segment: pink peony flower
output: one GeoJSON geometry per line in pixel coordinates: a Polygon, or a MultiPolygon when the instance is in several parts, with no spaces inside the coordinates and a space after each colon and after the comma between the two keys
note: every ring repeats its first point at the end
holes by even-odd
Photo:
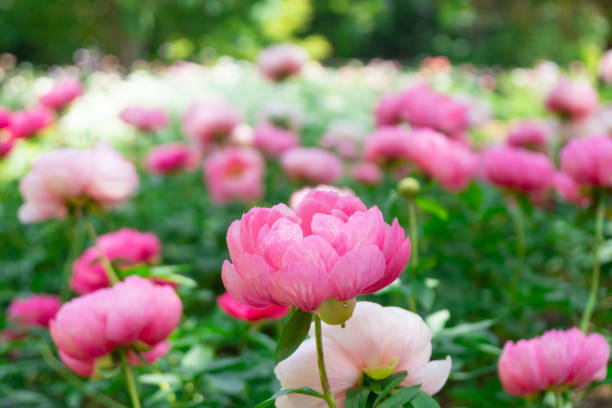
{"type": "Polygon", "coordinates": [[[290,197],[289,202],[289,207],[295,211],[306,196],[312,191],[326,191],[335,193],[342,197],[351,196],[355,196],[355,193],[349,188],[341,188],[329,185],[319,185],[315,187],[304,187],[300,189],[293,192],[290,197]]]}
{"type": "Polygon", "coordinates": [[[259,122],[269,124],[282,129],[290,130],[298,134],[302,125],[303,115],[299,106],[295,106],[282,101],[274,100],[267,103],[262,109],[259,115],[259,122]]]}
{"type": "Polygon", "coordinates": [[[145,165],[151,172],[161,174],[170,174],[182,171],[191,171],[198,167],[200,157],[199,153],[184,143],[178,142],[173,143],[158,145],[151,148],[147,154],[145,161],[145,165]]]}
{"type": "Polygon", "coordinates": [[[167,114],[163,109],[149,108],[138,106],[131,106],[123,109],[119,114],[120,118],[126,123],[134,127],[143,132],[154,132],[164,128],[168,125],[169,119],[167,114]]]}
{"type": "Polygon", "coordinates": [[[28,138],[33,136],[51,124],[53,120],[53,112],[46,107],[40,106],[32,109],[16,111],[11,114],[11,119],[9,129],[15,138],[28,138]]]}
{"type": "Polygon", "coordinates": [[[15,143],[15,139],[11,132],[0,129],[0,158],[6,157],[11,152],[13,148],[15,143]]]}
{"type": "Polygon", "coordinates": [[[97,246],[88,247],[73,265],[73,273],[70,279],[70,286],[77,294],[86,294],[109,286],[108,278],[100,261],[100,249],[110,261],[120,268],[128,268],[142,263],[153,264],[159,260],[161,253],[161,243],[155,234],[139,232],[133,229],[123,228],[117,231],[98,236],[97,246]]]}
{"type": "Polygon", "coordinates": [[[269,79],[273,81],[281,81],[286,79],[291,76],[297,75],[301,71],[302,67],[308,60],[308,55],[304,49],[298,46],[290,44],[279,44],[267,48],[261,52],[257,60],[257,65],[261,72],[269,79]]]}
{"type": "Polygon", "coordinates": [[[605,136],[592,136],[587,138],[571,140],[561,151],[560,156],[560,162],[563,172],[570,176],[580,185],[598,187],[612,187],[612,139],[605,136]]]}
{"type": "Polygon", "coordinates": [[[378,185],[382,181],[383,175],[382,170],[376,165],[372,163],[366,162],[362,162],[355,165],[352,170],[352,175],[354,180],[362,184],[369,185],[378,185]]]}
{"type": "Polygon", "coordinates": [[[402,106],[403,100],[401,94],[386,94],[381,96],[376,106],[374,111],[376,126],[378,127],[399,125],[402,121],[402,106]]]}
{"type": "MultiPolygon", "coordinates": [[[[140,350],[145,349],[144,358],[158,359],[167,349],[167,338],[179,323],[182,311],[181,301],[173,289],[167,286],[158,286],[147,280],[136,276],[131,276],[110,288],[105,288],[74,299],[64,304],[50,324],[51,336],[59,351],[60,358],[72,370],[81,376],[89,376],[93,374],[96,361],[103,359],[114,350],[120,347],[134,347],[140,350]]],[[[129,360],[134,362],[135,355],[129,360]]]]}
{"type": "Polygon", "coordinates": [[[73,77],[69,77],[57,81],[49,92],[39,98],[39,102],[50,109],[59,110],[65,107],[82,94],[83,90],[82,85],[79,79],[73,77]]]}
{"type": "Polygon", "coordinates": [[[516,343],[509,341],[505,344],[503,351],[498,363],[498,373],[504,389],[510,394],[518,396],[527,395],[552,388],[573,387],[582,388],[594,381],[599,381],[605,378],[610,351],[610,347],[604,337],[599,334],[586,335],[577,328],[564,331],[560,330],[551,330],[538,337],[528,340],[520,340],[516,343]]]}
{"type": "MultiPolygon", "coordinates": [[[[401,371],[407,371],[408,375],[400,385],[405,386],[420,385],[422,390],[431,395],[437,393],[447,381],[451,368],[451,359],[430,361],[432,349],[431,332],[423,320],[416,314],[397,307],[383,307],[377,304],[368,302],[357,302],[353,317],[347,323],[345,328],[323,324],[322,329],[324,356],[331,388],[339,407],[343,407],[347,389],[357,387],[365,374],[377,379],[382,379],[401,371]]],[[[312,328],[311,337],[301,344],[295,353],[275,367],[275,373],[281,384],[282,389],[300,388],[305,386],[321,392],[321,388],[317,366],[316,345],[312,328]]],[[[278,408],[323,408],[327,406],[325,401],[318,398],[296,394],[291,394],[278,398],[276,403],[278,408]]]]}
{"type": "Polygon", "coordinates": [[[512,129],[508,135],[507,144],[513,147],[520,147],[537,151],[545,151],[547,150],[551,135],[549,130],[546,125],[532,120],[524,120],[519,123],[512,129]]]}
{"type": "Polygon", "coordinates": [[[585,195],[580,191],[580,187],[571,177],[564,173],[559,172],[555,176],[554,181],[554,185],[558,193],[564,200],[568,202],[576,205],[583,208],[588,206],[590,202],[590,198],[586,195],[585,195]]]}
{"type": "Polygon", "coordinates": [[[227,241],[232,263],[226,260],[223,266],[222,277],[226,290],[239,301],[256,308],[278,305],[295,306],[304,311],[311,312],[317,310],[322,303],[329,299],[336,299],[342,302],[350,300],[361,294],[373,293],[394,281],[404,270],[410,255],[410,243],[396,219],[391,226],[385,223],[381,212],[377,207],[367,208],[358,197],[350,196],[342,197],[335,193],[315,190],[310,192],[301,202],[295,212],[283,204],[268,208],[253,208],[239,220],[233,222],[228,230],[227,241]]]}
{"type": "Polygon", "coordinates": [[[290,310],[290,308],[286,306],[281,306],[275,305],[259,309],[253,308],[242,303],[236,300],[229,292],[217,297],[217,304],[227,314],[237,319],[251,322],[255,322],[267,319],[273,320],[282,318],[287,315],[290,310]]]}
{"type": "Polygon", "coordinates": [[[293,131],[278,127],[268,123],[263,123],[256,127],[254,131],[254,146],[270,156],[278,156],[288,150],[298,146],[299,142],[299,136],[293,131]]]}
{"type": "Polygon", "coordinates": [[[599,68],[599,74],[602,80],[608,84],[612,84],[612,48],[604,53],[600,61],[599,68]]]}
{"type": "Polygon", "coordinates": [[[228,140],[234,130],[243,120],[243,116],[238,110],[223,99],[217,98],[193,103],[187,110],[183,116],[182,121],[182,129],[186,136],[197,144],[200,148],[205,150],[215,143],[222,143],[228,140]]]}
{"type": "Polygon", "coordinates": [[[316,184],[326,184],[333,183],[339,180],[342,174],[343,167],[342,163],[338,157],[328,151],[317,148],[297,147],[283,153],[281,157],[281,165],[288,177],[307,183],[316,184]]]}
{"type": "Polygon", "coordinates": [[[401,163],[409,159],[409,143],[410,131],[402,127],[388,126],[384,126],[374,131],[366,141],[364,156],[368,161],[383,165],[401,163]]]}
{"type": "Polygon", "coordinates": [[[572,81],[566,77],[562,77],[550,92],[547,97],[545,102],[546,106],[549,110],[569,117],[573,119],[580,119],[588,116],[597,108],[599,101],[599,97],[596,89],[589,83],[585,81],[572,81]]]}
{"type": "Polygon", "coordinates": [[[482,169],[487,180],[495,185],[513,190],[530,193],[544,190],[550,188],[553,184],[556,172],[554,167],[548,158],[543,154],[510,147],[501,147],[488,150],[482,156],[482,169]]]}
{"type": "Polygon", "coordinates": [[[361,156],[365,139],[365,131],[357,124],[350,121],[338,121],[331,124],[319,143],[321,147],[332,150],[345,159],[355,159],[361,156]]]}
{"type": "Polygon", "coordinates": [[[6,128],[10,126],[11,120],[11,111],[8,109],[4,107],[0,106],[0,129],[6,128]]]}
{"type": "Polygon", "coordinates": [[[204,176],[206,185],[213,201],[218,204],[224,204],[235,199],[246,202],[259,200],[263,196],[264,190],[263,179],[265,172],[265,163],[260,153],[254,149],[230,147],[214,153],[207,158],[204,163],[204,176]]]}
{"type": "Polygon", "coordinates": [[[30,172],[21,179],[19,187],[25,201],[19,210],[19,219],[25,223],[35,222],[53,218],[62,218],[68,215],[69,207],[95,203],[102,206],[116,205],[126,200],[133,194],[138,184],[138,176],[132,163],[126,160],[110,146],[100,144],[92,150],[60,149],[40,155],[34,163],[30,172]]]}
{"type": "Polygon", "coordinates": [[[51,319],[56,315],[61,306],[61,301],[59,297],[51,295],[42,294],[40,295],[32,295],[26,298],[15,298],[10,304],[7,309],[7,318],[14,326],[21,327],[41,326],[46,327],[51,319]]]}

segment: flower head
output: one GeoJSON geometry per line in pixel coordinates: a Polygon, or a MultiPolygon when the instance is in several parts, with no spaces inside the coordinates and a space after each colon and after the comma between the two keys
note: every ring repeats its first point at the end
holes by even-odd
{"type": "Polygon", "coordinates": [[[201,149],[206,150],[212,145],[216,143],[222,144],[229,139],[235,128],[242,122],[243,118],[242,114],[233,106],[223,99],[219,98],[204,100],[193,103],[187,110],[182,118],[182,129],[186,136],[197,144],[201,149]]]}
{"type": "Polygon", "coordinates": [[[606,136],[592,136],[581,139],[573,139],[563,148],[560,154],[560,161],[563,172],[573,178],[575,182],[582,186],[595,187],[604,187],[608,188],[612,187],[612,139],[606,136]]]}
{"type": "Polygon", "coordinates": [[[254,146],[270,156],[279,156],[286,151],[296,147],[299,143],[299,136],[294,131],[279,127],[269,123],[264,123],[257,126],[254,131],[254,138],[253,142],[254,146]]]}
{"type": "Polygon", "coordinates": [[[61,301],[59,297],[52,295],[41,294],[39,295],[32,295],[26,298],[15,298],[10,304],[7,309],[7,316],[9,321],[15,326],[20,327],[41,326],[46,327],[51,319],[54,317],[61,306],[61,301]]]}
{"type": "Polygon", "coordinates": [[[229,292],[217,297],[217,303],[222,310],[229,315],[235,318],[251,322],[255,322],[267,319],[280,319],[287,315],[290,309],[289,307],[275,305],[259,309],[253,308],[238,301],[229,292]]]}
{"type": "Polygon", "coordinates": [[[359,183],[367,185],[378,185],[382,181],[383,175],[382,170],[376,164],[368,162],[361,162],[352,167],[352,173],[353,179],[359,183]]]}
{"type": "Polygon", "coordinates": [[[184,143],[178,142],[154,146],[150,149],[145,160],[145,165],[151,172],[161,174],[170,174],[182,171],[190,171],[195,169],[199,165],[200,156],[198,152],[184,143]]]}
{"type": "Polygon", "coordinates": [[[39,101],[42,105],[55,110],[59,110],[65,107],[83,93],[83,88],[79,79],[72,77],[68,77],[56,82],[51,90],[47,93],[40,97],[39,101]]]}
{"type": "Polygon", "coordinates": [[[585,81],[572,81],[566,77],[562,77],[549,93],[545,102],[546,106],[549,110],[569,117],[573,119],[580,119],[589,115],[596,109],[599,102],[599,97],[595,88],[589,83],[585,81]]]}
{"type": "Polygon", "coordinates": [[[284,152],[281,158],[281,164],[284,171],[289,177],[306,183],[315,184],[329,184],[338,181],[341,176],[343,168],[342,163],[338,157],[331,153],[325,150],[317,148],[297,147],[284,152]]]}
{"type": "Polygon", "coordinates": [[[554,166],[544,154],[532,152],[517,148],[507,147],[501,147],[492,149],[483,153],[482,160],[482,168],[485,176],[488,181],[498,186],[517,191],[530,193],[544,190],[552,187],[556,172],[554,166]]]}
{"type": "Polygon", "coordinates": [[[305,50],[298,46],[290,44],[279,44],[267,48],[261,52],[257,60],[257,65],[261,72],[268,78],[273,81],[281,81],[291,76],[297,75],[301,70],[303,65],[307,62],[308,56],[305,50]]]}
{"type": "Polygon", "coordinates": [[[308,194],[312,191],[324,191],[333,192],[337,194],[342,197],[351,196],[355,196],[355,193],[349,188],[341,188],[329,185],[322,185],[324,184],[313,187],[304,187],[300,189],[293,192],[290,197],[289,202],[289,206],[292,210],[296,211],[299,205],[308,194]]]}
{"type": "Polygon", "coordinates": [[[39,106],[31,109],[15,111],[11,114],[9,129],[15,138],[30,138],[42,130],[50,125],[53,121],[54,116],[51,110],[43,106],[39,106]]]}
{"type": "Polygon", "coordinates": [[[550,138],[550,130],[543,124],[535,121],[525,120],[519,123],[512,129],[508,135],[507,144],[513,147],[521,147],[537,151],[545,151],[547,150],[550,138]]]}
{"type": "Polygon", "coordinates": [[[163,109],[149,108],[138,106],[130,106],[122,110],[119,115],[124,122],[134,127],[143,132],[153,132],[164,128],[168,125],[169,119],[167,114],[163,109]]]}

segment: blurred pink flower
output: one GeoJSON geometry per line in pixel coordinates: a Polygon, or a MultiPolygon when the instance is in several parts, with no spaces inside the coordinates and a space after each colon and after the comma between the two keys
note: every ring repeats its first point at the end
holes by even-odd
{"type": "Polygon", "coordinates": [[[342,163],[338,157],[331,153],[325,150],[317,148],[297,147],[284,152],[281,158],[281,164],[283,169],[288,176],[293,179],[312,184],[329,184],[338,181],[341,177],[343,168],[342,163]]]}
{"type": "Polygon", "coordinates": [[[207,157],[204,163],[204,179],[212,200],[218,204],[225,204],[232,200],[251,202],[256,201],[262,198],[264,191],[263,179],[265,174],[265,164],[261,155],[256,149],[229,147],[214,153],[207,157]]]}
{"type": "Polygon", "coordinates": [[[402,163],[409,159],[409,143],[410,131],[404,127],[394,126],[384,126],[377,129],[370,135],[366,141],[364,156],[368,161],[383,165],[402,163]]]}
{"type": "Polygon", "coordinates": [[[109,282],[103,266],[100,260],[100,249],[117,268],[126,268],[145,263],[150,265],[158,262],[161,255],[161,243],[155,234],[140,232],[133,229],[123,228],[117,231],[98,236],[97,246],[91,246],[76,260],[72,267],[73,273],[70,279],[70,286],[77,294],[86,294],[109,286],[109,282]]]}
{"type": "Polygon", "coordinates": [[[10,126],[11,120],[11,111],[7,108],[0,106],[0,129],[6,128],[10,126]]]}
{"type": "Polygon", "coordinates": [[[381,96],[375,108],[374,113],[376,125],[378,127],[399,125],[402,121],[402,106],[403,100],[401,94],[386,94],[381,96]]]}
{"type": "Polygon", "coordinates": [[[254,131],[254,146],[270,156],[278,156],[286,151],[295,147],[299,144],[299,136],[294,132],[268,123],[264,123],[257,126],[254,131]]]}
{"type": "Polygon", "coordinates": [[[41,294],[37,295],[31,295],[26,298],[14,298],[7,309],[7,316],[8,320],[13,326],[20,327],[42,326],[44,327],[48,326],[49,321],[54,317],[61,306],[61,301],[59,297],[51,295],[41,294]]]}
{"type": "Polygon", "coordinates": [[[564,387],[573,387],[582,388],[594,381],[599,381],[605,378],[610,351],[610,347],[604,337],[599,334],[586,335],[577,328],[564,331],[560,330],[551,330],[538,337],[528,340],[520,340],[516,343],[509,341],[505,344],[503,351],[498,363],[498,373],[504,389],[511,395],[522,396],[550,389],[560,389],[564,387]]]}
{"type": "Polygon", "coordinates": [[[229,292],[217,297],[217,304],[223,311],[234,318],[251,322],[255,322],[266,319],[274,320],[276,319],[280,319],[287,315],[290,310],[289,306],[282,306],[274,305],[263,308],[253,308],[238,301],[229,292]]]}
{"type": "MultiPolygon", "coordinates": [[[[383,307],[377,304],[368,302],[358,302],[352,318],[346,322],[346,327],[322,325],[323,344],[324,356],[331,388],[339,407],[344,407],[346,391],[351,388],[357,387],[365,374],[377,379],[382,379],[401,371],[407,371],[408,375],[400,385],[405,386],[420,385],[422,390],[431,395],[437,393],[447,381],[452,365],[450,357],[443,360],[430,361],[432,349],[432,335],[430,330],[422,319],[415,313],[396,307],[383,307]]],[[[279,363],[275,369],[275,373],[281,384],[282,389],[309,387],[321,393],[314,335],[311,328],[310,338],[303,342],[293,355],[279,363]]],[[[277,408],[323,408],[328,405],[322,399],[296,394],[291,394],[277,398],[277,408]]]]}
{"type": "Polygon", "coordinates": [[[545,124],[532,120],[523,120],[513,127],[508,135],[507,144],[513,147],[520,147],[537,151],[547,151],[551,135],[550,130],[545,124]]]}
{"type": "Polygon", "coordinates": [[[178,142],[154,146],[149,151],[145,159],[145,165],[148,170],[154,173],[165,174],[176,173],[182,171],[188,171],[195,170],[199,164],[200,156],[198,152],[184,143],[178,142]]]}
{"type": "Polygon", "coordinates": [[[13,148],[15,143],[15,139],[10,131],[5,131],[7,130],[0,129],[0,159],[7,156],[11,152],[13,148]]]}
{"type": "Polygon", "coordinates": [[[9,128],[15,138],[28,138],[33,136],[51,124],[54,118],[53,112],[47,108],[42,106],[39,106],[31,109],[15,111],[11,114],[11,118],[9,128]]]}
{"type": "Polygon", "coordinates": [[[549,110],[569,117],[573,119],[580,119],[589,115],[597,108],[599,101],[599,97],[596,89],[589,83],[583,80],[579,81],[573,81],[566,77],[561,77],[548,95],[545,102],[546,106],[549,110]]]}
{"type": "Polygon", "coordinates": [[[164,128],[168,125],[169,119],[167,114],[163,109],[149,108],[138,106],[131,106],[123,109],[119,114],[120,118],[126,123],[134,127],[143,132],[153,132],[164,128]]]}
{"type": "Polygon", "coordinates": [[[313,190],[303,199],[295,212],[283,204],[268,208],[253,208],[239,220],[233,222],[228,230],[227,241],[232,263],[226,260],[223,266],[222,277],[226,290],[242,303],[258,308],[279,305],[295,306],[304,311],[311,312],[317,310],[322,303],[329,299],[348,301],[360,294],[373,293],[393,282],[404,270],[410,255],[410,242],[396,220],[390,225],[385,223],[378,207],[366,208],[359,198],[352,196],[341,197],[337,193],[313,190]]]}
{"type": "Polygon", "coordinates": [[[366,135],[363,129],[355,122],[346,120],[342,121],[337,121],[331,124],[319,143],[321,147],[334,151],[340,156],[346,159],[355,159],[361,156],[365,140],[366,135]]]}
{"type": "Polygon", "coordinates": [[[172,287],[155,285],[148,280],[135,276],[130,277],[110,288],[105,288],[74,299],[64,304],[49,325],[52,338],[58,348],[60,357],[69,368],[78,374],[84,376],[92,376],[96,360],[103,358],[119,347],[136,346],[140,351],[144,347],[149,349],[142,355],[147,358],[146,352],[151,353],[152,360],[161,357],[160,351],[167,351],[166,339],[179,323],[182,311],[182,303],[172,287]]]}
{"type": "Polygon", "coordinates": [[[547,189],[553,186],[554,179],[556,172],[554,167],[548,157],[543,154],[512,147],[501,147],[488,150],[482,154],[482,168],[485,178],[490,182],[501,187],[522,192],[531,193],[547,189]]]}
{"type": "Polygon", "coordinates": [[[561,150],[560,157],[560,162],[563,172],[573,178],[579,185],[590,186],[612,187],[612,139],[605,136],[593,136],[581,139],[573,139],[561,150]]]}
{"type": "Polygon", "coordinates": [[[297,75],[301,70],[303,65],[308,61],[308,53],[302,48],[298,46],[290,44],[278,44],[264,49],[259,55],[257,61],[257,65],[261,72],[269,79],[273,81],[281,81],[291,76],[297,75]]]}
{"type": "Polygon", "coordinates": [[[83,90],[82,85],[79,79],[73,77],[69,77],[57,81],[49,92],[40,97],[39,101],[42,105],[55,110],[59,110],[65,107],[82,94],[83,90]]]}
{"type": "Polygon", "coordinates": [[[352,173],[353,179],[358,182],[362,184],[369,185],[377,185],[381,182],[383,177],[383,173],[381,169],[375,164],[367,162],[362,162],[353,166],[352,173]]]}
{"type": "Polygon", "coordinates": [[[586,195],[585,195],[580,191],[580,187],[571,177],[564,173],[559,172],[555,175],[554,182],[556,190],[563,199],[568,202],[576,205],[579,207],[587,207],[590,202],[590,198],[586,195]]]}
{"type": "Polygon", "coordinates": [[[290,197],[289,202],[289,207],[295,211],[306,196],[312,191],[326,191],[335,193],[342,197],[351,196],[355,196],[355,193],[349,188],[341,188],[329,185],[322,184],[314,187],[304,187],[300,189],[293,192],[290,197]]]}
{"type": "Polygon", "coordinates": [[[604,53],[600,61],[599,66],[599,74],[602,80],[608,84],[612,84],[612,48],[604,53]]]}
{"type": "Polygon", "coordinates": [[[30,172],[21,179],[19,187],[25,201],[19,210],[19,219],[25,223],[41,221],[51,218],[62,218],[68,215],[69,206],[91,205],[91,201],[102,206],[108,206],[118,204],[128,199],[134,192],[138,185],[138,176],[132,163],[126,160],[110,146],[100,144],[93,149],[85,150],[65,148],[42,154],[35,161],[30,172]]]}
{"type": "Polygon", "coordinates": [[[218,98],[193,102],[182,117],[182,129],[185,135],[204,150],[217,143],[222,144],[228,140],[234,130],[243,120],[242,114],[233,106],[223,99],[218,98]]]}

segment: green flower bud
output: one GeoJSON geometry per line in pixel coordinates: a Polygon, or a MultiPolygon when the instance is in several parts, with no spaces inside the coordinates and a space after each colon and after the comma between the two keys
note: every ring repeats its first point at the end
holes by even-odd
{"type": "Polygon", "coordinates": [[[337,325],[344,324],[352,316],[356,303],[355,298],[347,301],[341,301],[331,298],[321,304],[315,313],[319,316],[321,320],[330,325],[337,325]]]}
{"type": "Polygon", "coordinates": [[[399,194],[405,197],[410,199],[415,197],[419,194],[420,190],[420,184],[418,180],[412,177],[405,177],[400,180],[398,184],[398,190],[399,194]]]}

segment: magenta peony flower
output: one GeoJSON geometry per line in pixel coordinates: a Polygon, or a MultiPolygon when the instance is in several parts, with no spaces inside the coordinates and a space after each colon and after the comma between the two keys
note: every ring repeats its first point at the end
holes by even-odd
{"type": "Polygon", "coordinates": [[[11,111],[7,108],[0,106],[0,129],[3,129],[9,127],[11,122],[11,111]]]}
{"type": "Polygon", "coordinates": [[[359,183],[367,185],[379,185],[383,178],[383,173],[381,169],[376,165],[372,163],[366,162],[362,162],[357,164],[353,167],[352,172],[353,179],[359,183]]]}
{"type": "MultiPolygon", "coordinates": [[[[158,286],[147,280],[136,276],[132,276],[110,288],[104,288],[72,300],[64,304],[50,324],[51,335],[59,351],[60,358],[72,370],[81,376],[91,376],[94,372],[95,362],[103,359],[114,350],[120,347],[133,347],[140,351],[144,349],[143,358],[151,357],[150,361],[160,357],[167,349],[167,338],[179,323],[182,311],[181,301],[173,289],[167,286],[158,286]]],[[[135,356],[129,360],[134,361],[135,356]]]]}
{"type": "Polygon", "coordinates": [[[32,109],[16,111],[11,114],[9,129],[15,138],[30,138],[48,126],[53,122],[53,112],[46,107],[40,106],[32,109]]]}
{"type": "Polygon", "coordinates": [[[68,215],[69,207],[93,204],[104,206],[116,205],[128,199],[134,192],[138,184],[138,176],[132,163],[126,160],[110,146],[100,144],[92,150],[60,149],[40,155],[34,163],[31,170],[20,182],[20,189],[25,201],[19,210],[19,219],[25,223],[35,222],[55,218],[62,218],[68,215]]]}
{"type": "Polygon", "coordinates": [[[585,81],[572,81],[566,77],[561,77],[558,82],[550,92],[547,97],[545,102],[546,106],[549,110],[569,117],[573,119],[580,119],[589,115],[597,108],[599,101],[599,97],[596,89],[589,83],[585,81]]]}
{"type": "Polygon", "coordinates": [[[591,198],[584,194],[580,191],[580,187],[571,177],[564,173],[559,172],[555,176],[554,181],[554,185],[559,195],[566,201],[580,207],[588,207],[591,198]]]}
{"type": "Polygon", "coordinates": [[[289,207],[295,211],[306,196],[312,191],[326,191],[335,193],[342,197],[351,196],[355,196],[355,193],[349,188],[341,188],[329,185],[322,185],[324,184],[313,187],[304,187],[300,189],[293,192],[290,197],[289,202],[289,207]]]}
{"type": "Polygon", "coordinates": [[[571,140],[561,151],[560,156],[560,160],[562,171],[571,177],[580,185],[591,187],[612,187],[612,139],[605,136],[592,136],[587,138],[571,140]]]}
{"type": "Polygon", "coordinates": [[[334,151],[340,156],[346,159],[356,159],[361,156],[366,135],[363,129],[356,123],[349,121],[338,121],[331,124],[319,143],[321,147],[334,151]]]}
{"type": "Polygon", "coordinates": [[[604,53],[600,61],[599,68],[599,74],[602,80],[608,84],[612,84],[612,48],[604,53]]]}
{"type": "Polygon", "coordinates": [[[299,145],[299,136],[294,132],[268,123],[264,123],[257,126],[254,131],[254,146],[270,156],[279,156],[286,151],[299,145]]]}
{"type": "Polygon", "coordinates": [[[260,200],[264,192],[263,178],[265,173],[265,163],[260,153],[254,149],[231,147],[214,153],[205,159],[204,166],[204,179],[212,200],[218,204],[225,204],[232,200],[238,200],[247,202],[260,200]]]}
{"type": "Polygon", "coordinates": [[[119,114],[120,118],[126,123],[134,127],[143,132],[154,132],[164,128],[168,125],[169,119],[167,114],[163,109],[149,108],[138,106],[131,106],[123,109],[119,114]]]}
{"type": "Polygon", "coordinates": [[[283,153],[281,157],[281,164],[283,169],[288,176],[293,179],[312,184],[329,184],[338,181],[341,177],[343,168],[342,163],[338,157],[328,151],[317,148],[297,147],[283,153]]]}
{"type": "Polygon", "coordinates": [[[550,131],[545,124],[531,120],[525,120],[520,122],[512,129],[508,135],[507,144],[513,147],[520,147],[536,151],[546,151],[551,137],[550,131]]]}
{"type": "Polygon", "coordinates": [[[58,110],[64,108],[83,93],[82,85],[79,79],[73,77],[69,77],[57,81],[49,92],[39,98],[39,102],[43,105],[51,109],[58,110]]]}
{"type": "Polygon", "coordinates": [[[145,167],[153,173],[164,174],[171,174],[183,171],[191,171],[198,167],[200,159],[199,153],[184,143],[178,142],[159,145],[152,147],[147,154],[145,161],[145,167]]]}
{"type": "Polygon", "coordinates": [[[327,299],[335,299],[343,302],[351,300],[360,294],[373,293],[394,281],[404,270],[410,255],[410,242],[395,219],[392,226],[385,223],[378,207],[366,208],[359,198],[352,196],[341,197],[337,193],[316,190],[310,192],[301,202],[295,212],[283,204],[268,208],[253,208],[239,220],[233,222],[228,230],[227,241],[232,263],[226,260],[223,266],[222,277],[226,290],[239,301],[256,308],[278,305],[295,306],[307,312],[316,311],[327,299]]]}
{"type": "Polygon", "coordinates": [[[409,159],[409,145],[410,131],[402,127],[390,126],[384,126],[374,131],[366,141],[364,156],[368,161],[377,163],[383,165],[390,165],[404,162],[409,159]]]}
{"type": "Polygon", "coordinates": [[[86,294],[109,286],[108,278],[100,261],[100,249],[110,261],[120,268],[128,268],[142,263],[153,264],[160,260],[161,252],[161,243],[155,234],[139,232],[133,229],[123,228],[117,231],[105,234],[98,237],[96,246],[89,247],[73,264],[73,273],[70,279],[70,286],[77,294],[86,294]]]}
{"type": "Polygon", "coordinates": [[[376,106],[374,111],[376,126],[379,127],[399,125],[402,121],[402,106],[403,100],[401,94],[386,94],[381,96],[376,106]]]}
{"type": "Polygon", "coordinates": [[[523,396],[553,388],[573,387],[582,388],[594,381],[599,381],[605,378],[610,351],[610,347],[604,337],[599,334],[586,335],[577,328],[564,331],[560,330],[551,330],[538,337],[528,340],[520,340],[516,343],[509,341],[505,344],[503,351],[498,363],[498,373],[504,389],[510,394],[518,396],[523,396]]]}
{"type": "Polygon", "coordinates": [[[42,294],[38,295],[32,295],[26,298],[15,298],[10,304],[7,309],[7,318],[14,326],[21,327],[41,326],[45,327],[48,326],[49,322],[57,313],[61,306],[61,301],[59,297],[51,295],[42,294]]]}
{"type": "MultiPolygon", "coordinates": [[[[430,361],[432,349],[431,332],[423,320],[416,314],[397,307],[383,307],[377,304],[368,302],[357,302],[353,317],[347,323],[345,328],[323,324],[322,329],[324,356],[331,389],[339,406],[343,407],[347,389],[357,387],[365,374],[376,379],[382,379],[401,371],[407,371],[408,375],[400,385],[405,386],[420,385],[422,390],[431,395],[437,393],[447,381],[451,368],[451,359],[430,361]]],[[[311,328],[311,337],[301,344],[295,353],[275,367],[275,373],[281,384],[282,389],[300,388],[305,386],[321,392],[313,330],[311,328]]],[[[296,394],[290,394],[279,398],[276,403],[278,408],[323,408],[328,405],[322,399],[296,394]]]]}
{"type": "Polygon", "coordinates": [[[482,154],[482,168],[486,179],[490,182],[501,187],[522,192],[531,193],[541,191],[552,187],[556,172],[554,167],[548,158],[543,154],[510,147],[501,147],[488,150],[482,154]]]}
{"type": "Polygon", "coordinates": [[[238,110],[223,99],[218,98],[200,101],[193,103],[187,110],[183,116],[182,121],[182,129],[186,136],[197,144],[201,149],[205,150],[215,143],[222,143],[227,141],[236,127],[243,121],[243,116],[238,110]]]}
{"type": "Polygon", "coordinates": [[[260,53],[257,60],[257,65],[261,72],[269,79],[273,81],[281,81],[286,79],[291,76],[297,75],[301,71],[302,67],[308,60],[308,55],[304,49],[298,46],[290,44],[279,44],[267,48],[260,53]]]}
{"type": "Polygon", "coordinates": [[[237,319],[251,322],[255,322],[267,319],[271,320],[280,319],[287,315],[290,310],[289,306],[281,306],[275,305],[259,309],[253,308],[242,303],[236,300],[229,292],[217,297],[217,304],[227,314],[237,319]]]}
{"type": "Polygon", "coordinates": [[[14,146],[16,141],[11,132],[0,129],[0,159],[7,156],[12,150],[14,146]]]}

